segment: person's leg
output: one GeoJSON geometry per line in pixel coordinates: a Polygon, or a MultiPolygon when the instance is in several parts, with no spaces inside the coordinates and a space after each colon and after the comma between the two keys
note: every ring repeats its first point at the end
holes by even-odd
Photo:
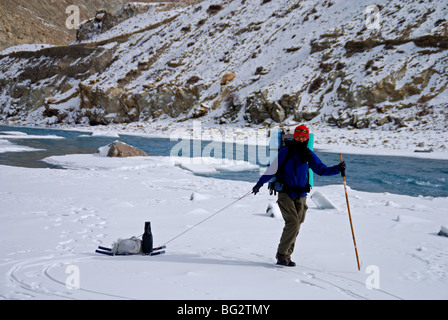
{"type": "Polygon", "coordinates": [[[297,212],[298,212],[299,218],[300,223],[303,223],[305,220],[306,214],[308,207],[308,206],[306,203],[307,197],[300,197],[295,200],[295,204],[297,212]]]}
{"type": "Polygon", "coordinates": [[[294,247],[295,240],[298,234],[300,227],[300,223],[299,214],[297,211],[295,201],[288,196],[287,194],[282,192],[278,196],[278,204],[283,217],[285,223],[278,247],[277,251],[278,255],[283,256],[289,260],[294,247]]]}
{"type": "Polygon", "coordinates": [[[291,244],[288,250],[287,255],[288,260],[291,262],[291,256],[294,250],[296,240],[299,233],[301,224],[304,222],[306,214],[308,207],[306,203],[306,197],[301,197],[294,200],[294,202],[295,207],[298,217],[298,225],[297,232],[294,237],[294,241],[291,244]]]}

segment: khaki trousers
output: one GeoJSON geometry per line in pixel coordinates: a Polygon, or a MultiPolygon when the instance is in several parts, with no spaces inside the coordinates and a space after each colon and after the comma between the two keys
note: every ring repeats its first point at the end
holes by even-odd
{"type": "Polygon", "coordinates": [[[306,201],[306,197],[300,197],[296,199],[293,199],[288,196],[287,193],[281,192],[278,195],[278,204],[282,214],[285,224],[279,243],[277,252],[280,254],[286,256],[289,260],[294,248],[296,239],[299,233],[301,223],[303,223],[305,219],[306,212],[308,208],[306,201]]]}

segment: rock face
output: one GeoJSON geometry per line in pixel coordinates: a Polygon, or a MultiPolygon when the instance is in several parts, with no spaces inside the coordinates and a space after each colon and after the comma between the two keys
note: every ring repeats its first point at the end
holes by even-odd
{"type": "MultiPolygon", "coordinates": [[[[67,29],[65,20],[70,19],[71,12],[67,13],[67,7],[73,5],[79,7],[80,22],[95,16],[96,20],[100,18],[101,11],[114,12],[120,7],[129,2],[134,2],[130,0],[30,0],[0,0],[0,15],[2,18],[0,21],[0,51],[12,46],[24,44],[37,44],[66,45],[70,42],[75,41],[78,29],[67,29]]],[[[194,3],[199,1],[191,0],[170,0],[173,2],[194,3]]],[[[158,0],[139,0],[139,2],[162,2],[158,0]]],[[[98,31],[102,32],[107,29],[101,27],[98,31]]],[[[126,19],[125,15],[120,18],[126,19]]]]}
{"type": "Polygon", "coordinates": [[[46,125],[62,123],[91,124],[126,123],[168,117],[176,121],[201,118],[219,123],[238,122],[267,125],[297,122],[323,122],[340,127],[397,129],[413,127],[443,129],[447,127],[448,79],[445,75],[448,64],[448,8],[443,2],[408,0],[393,0],[376,8],[380,16],[378,28],[370,26],[371,13],[362,6],[354,6],[347,2],[322,0],[232,1],[220,2],[206,0],[193,5],[161,2],[153,5],[131,3],[114,12],[102,10],[82,24],[78,33],[78,42],[68,46],[48,48],[33,52],[18,52],[0,57],[0,120],[18,123],[24,120],[46,125]]]}
{"type": "Polygon", "coordinates": [[[0,51],[14,45],[27,44],[39,44],[64,45],[76,39],[76,29],[67,29],[65,24],[69,16],[66,12],[67,7],[74,4],[80,8],[80,22],[93,16],[98,8],[103,8],[110,9],[123,4],[124,0],[60,0],[56,1],[52,0],[41,0],[37,1],[21,0],[0,0],[0,30],[0,51]]]}
{"type": "Polygon", "coordinates": [[[107,154],[107,157],[128,157],[143,156],[147,156],[147,153],[139,149],[119,141],[115,141],[109,145],[109,150],[107,154]]]}

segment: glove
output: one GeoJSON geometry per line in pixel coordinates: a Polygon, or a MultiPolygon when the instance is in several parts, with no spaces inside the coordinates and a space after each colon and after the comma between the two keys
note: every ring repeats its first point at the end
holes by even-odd
{"type": "Polygon", "coordinates": [[[337,166],[338,170],[341,172],[345,170],[346,168],[346,162],[344,161],[342,162],[340,162],[337,166]]]}
{"type": "Polygon", "coordinates": [[[252,189],[252,193],[255,195],[258,193],[261,187],[260,185],[256,184],[252,189]]]}
{"type": "Polygon", "coordinates": [[[343,162],[341,162],[337,165],[337,169],[340,171],[343,176],[345,176],[346,164],[344,160],[343,162]]]}

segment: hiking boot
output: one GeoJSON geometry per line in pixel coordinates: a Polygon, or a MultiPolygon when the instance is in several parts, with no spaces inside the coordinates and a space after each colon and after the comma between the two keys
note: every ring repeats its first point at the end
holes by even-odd
{"type": "Polygon", "coordinates": [[[276,256],[277,261],[277,265],[278,265],[293,267],[297,265],[289,259],[286,255],[284,255],[277,253],[276,256]]]}

